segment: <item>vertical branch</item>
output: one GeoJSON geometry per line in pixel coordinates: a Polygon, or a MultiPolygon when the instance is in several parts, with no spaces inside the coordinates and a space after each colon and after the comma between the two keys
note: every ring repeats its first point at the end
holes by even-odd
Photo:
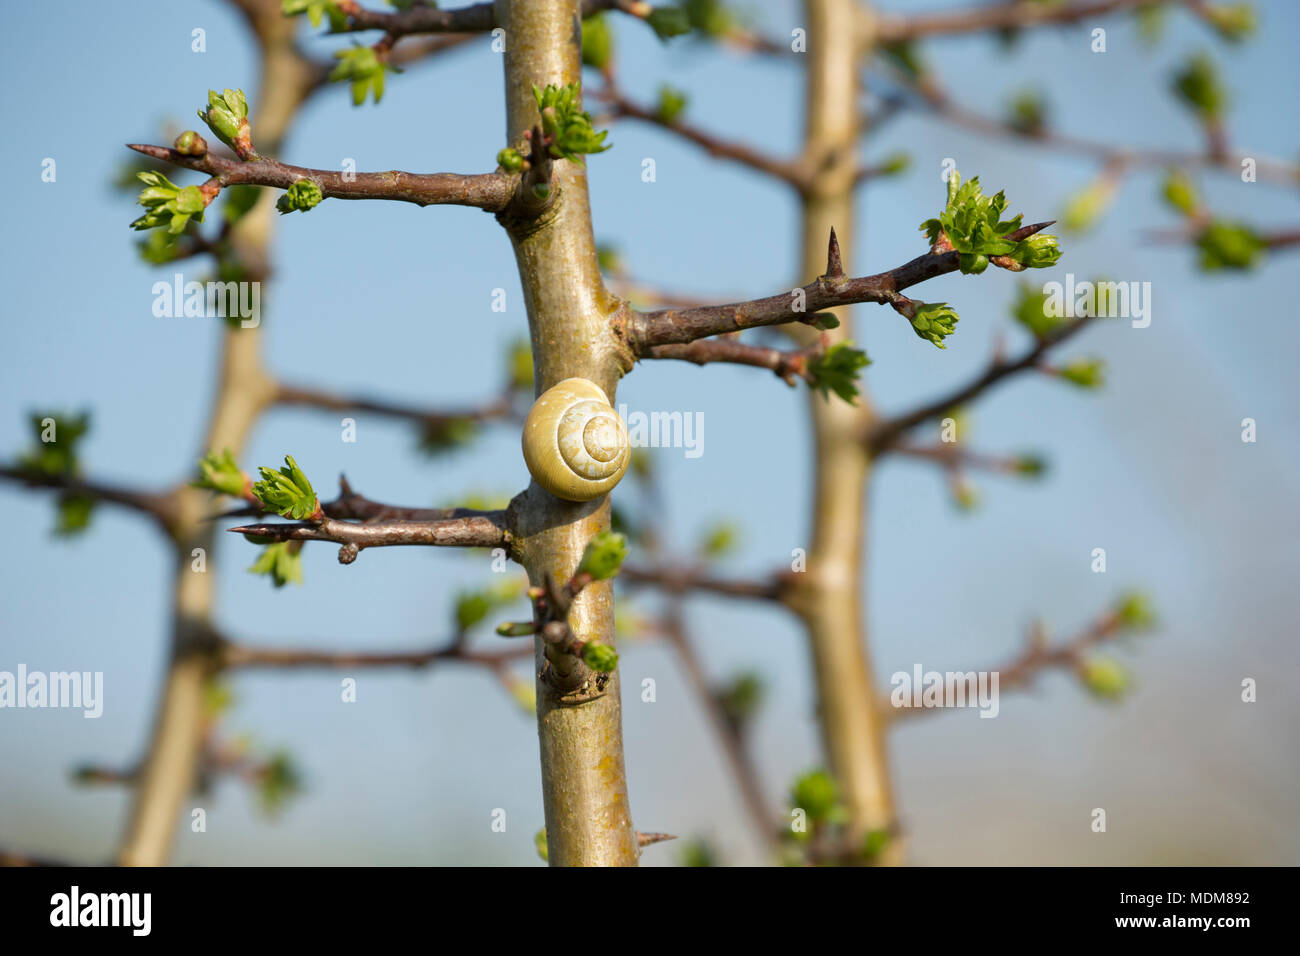
{"type": "MultiPolygon", "coordinates": [[[[212,563],[215,529],[205,518],[211,493],[183,485],[178,491],[172,639],[161,703],[156,713],[150,744],[143,760],[128,825],[118,851],[119,864],[157,866],[167,863],[182,805],[192,791],[203,742],[204,691],[217,666],[210,619],[214,583],[212,563]],[[192,570],[192,552],[203,548],[210,568],[203,574],[192,570]]],[[[254,134],[257,142],[274,152],[297,108],[313,86],[313,71],[293,47],[293,32],[297,21],[281,16],[278,0],[264,0],[247,11],[261,45],[262,68],[254,134]]],[[[202,453],[214,448],[230,448],[237,455],[256,418],[273,397],[274,389],[260,362],[258,328],[226,328],[223,333],[222,366],[202,453]]],[[[255,207],[236,223],[231,239],[251,279],[259,281],[264,275],[275,197],[266,190],[255,207]]]]}
{"type": "MultiPolygon", "coordinates": [[[[822,735],[829,767],[838,782],[848,811],[850,840],[860,840],[871,830],[892,830],[894,813],[881,716],[878,712],[871,669],[865,646],[865,623],[862,605],[865,498],[870,462],[860,437],[874,415],[864,394],[855,406],[808,391],[814,429],[815,483],[807,573],[795,576],[794,606],[807,628],[812,653],[822,735]]],[[[805,161],[814,172],[802,196],[802,277],[809,280],[827,270],[827,240],[832,227],[850,253],[853,246],[853,197],[858,129],[857,53],[861,37],[856,0],[805,0],[809,37],[807,60],[805,161]]],[[[837,309],[840,326],[831,332],[833,342],[853,338],[853,324],[848,309],[837,309]]],[[[798,326],[791,331],[803,341],[816,337],[814,330],[798,326]]],[[[886,851],[892,863],[897,851],[886,851]]]]}
{"type": "MultiPolygon", "coordinates": [[[[616,671],[602,688],[576,657],[555,654],[548,659],[546,645],[537,640],[537,710],[549,862],[553,865],[636,865],[639,851],[628,804],[623,754],[619,676],[616,671]]],[[[572,375],[597,383],[613,402],[621,369],[607,321],[619,304],[605,289],[598,270],[584,163],[557,159],[550,180],[557,199],[536,219],[515,221],[502,216],[513,243],[528,314],[538,393],[572,375]]],[[[518,147],[539,119],[531,87],[580,82],[580,0],[497,0],[497,22],[505,28],[505,83],[508,142],[518,147]]],[[[610,512],[607,497],[577,505],[553,498],[534,483],[515,501],[517,553],[535,586],[571,577],[591,536],[609,527],[610,512]]],[[[609,581],[584,587],[571,609],[569,622],[578,638],[614,645],[613,591],[609,581]]]]}

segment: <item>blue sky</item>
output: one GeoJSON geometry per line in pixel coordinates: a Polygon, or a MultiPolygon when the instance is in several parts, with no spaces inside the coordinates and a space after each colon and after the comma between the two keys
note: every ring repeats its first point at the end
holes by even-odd
{"type": "MultiPolygon", "coordinates": [[[[1153,283],[1152,327],[1101,324],[1062,353],[1104,356],[1110,383],[1094,395],[1039,377],[1010,382],[971,409],[972,442],[983,451],[1042,451],[1052,469],[1037,485],[981,476],[982,508],[959,515],[932,467],[891,460],[872,478],[867,581],[870,649],[878,671],[989,666],[1012,654],[1035,615],[1065,637],[1127,586],[1147,589],[1161,613],[1160,631],[1118,652],[1137,674],[1138,692],[1121,706],[1099,706],[1062,675],[1003,702],[999,720],[947,713],[896,731],[891,741],[900,804],[917,862],[1297,862],[1294,654],[1297,478],[1295,259],[1279,254],[1249,276],[1202,277],[1188,248],[1151,244],[1144,233],[1175,223],[1158,199],[1158,173],[1132,175],[1098,231],[1065,240],[1064,272],[1153,283]],[[1110,839],[1088,833],[1087,813],[1110,807],[1110,839]],[[1260,680],[1259,703],[1238,701],[1243,676],[1260,680]],[[1089,554],[1107,548],[1109,572],[1091,574],[1089,554]],[[1239,441],[1243,417],[1258,421],[1258,443],[1239,441]]],[[[132,197],[109,188],[129,141],[159,142],[162,124],[189,125],[208,87],[256,88],[256,67],[240,20],[221,3],[135,2],[125,16],[88,3],[67,4],[57,30],[43,5],[16,6],[1,41],[8,93],[1,103],[6,347],[0,357],[0,456],[28,445],[26,411],[39,407],[94,410],[82,458],[97,478],[165,485],[191,472],[213,385],[218,332],[213,320],[152,317],[152,284],[176,270],[143,265],[134,250],[132,197]],[[207,53],[190,52],[192,28],[207,30],[207,53]],[[43,158],[57,160],[57,182],[40,181],[43,158]]],[[[241,675],[228,728],[294,753],[309,787],[278,822],[267,822],[233,781],[205,797],[210,832],[179,836],[177,862],[535,862],[531,835],[541,824],[535,728],[484,674],[451,671],[364,675],[357,706],[339,706],[336,675],[241,675]],[[495,807],[508,811],[507,833],[489,829],[495,807]]],[[[166,655],[170,553],[140,520],[104,507],[82,539],[54,541],[48,496],[1,485],[0,507],[9,545],[0,556],[0,668],[104,670],[106,714],[94,722],[68,711],[0,712],[0,845],[87,860],[107,858],[124,822],[125,793],[71,788],[65,774],[81,761],[127,765],[144,744],[166,655]]],[[[274,282],[263,300],[267,362],[284,379],[453,408],[490,396],[500,379],[502,348],[527,328],[510,246],[491,216],[469,209],[333,202],[277,223],[274,282]],[[491,311],[494,288],[507,289],[507,311],[491,311]]],[[[1212,48],[1233,93],[1230,129],[1240,149],[1283,158],[1300,155],[1295,119],[1297,7],[1267,2],[1256,39],[1233,49],[1178,13],[1158,47],[1143,46],[1127,18],[1107,18],[1108,53],[1089,51],[1090,24],[1029,35],[1010,53],[983,36],[939,41],[930,54],[960,103],[994,113],[1024,85],[1042,82],[1057,129],[1110,143],[1197,149],[1198,129],[1167,93],[1169,74],[1190,51],[1212,48]]],[[[799,239],[795,201],[783,188],[646,127],[622,123],[589,166],[596,231],[646,284],[723,299],[769,294],[792,283],[799,239]],[[643,158],[656,159],[657,182],[641,182],[643,158]]],[[[662,363],[639,366],[618,391],[628,408],[704,413],[705,454],[655,450],[670,505],[665,533],[683,549],[714,519],[742,519],[742,547],[726,568],[740,575],[779,566],[806,541],[810,465],[804,395],[758,371],[662,363]]],[[[253,548],[231,540],[217,557],[219,624],[249,642],[373,648],[426,646],[446,635],[454,592],[486,582],[486,568],[467,556],[391,548],[342,568],[329,548],[306,549],[306,586],[278,591],[246,572],[253,548]]],[[[304,109],[279,158],[309,166],[468,172],[487,168],[502,141],[501,65],[484,40],[391,80],[382,106],[353,109],[344,88],[325,90],[304,109]]],[[[862,144],[868,159],[910,151],[912,170],[860,192],[858,239],[845,261],[858,274],[895,266],[924,251],[916,226],[940,207],[943,157],[1007,195],[1032,220],[1051,217],[1097,171],[1092,161],[975,137],[928,117],[905,115],[862,144]]],[[[624,702],[632,806],[639,828],[715,837],[733,860],[751,859],[744,821],[709,730],[667,650],[645,643],[627,649],[624,680],[658,679],[658,703],[624,702]]],[[[367,495],[412,504],[453,502],[471,491],[510,495],[527,481],[515,431],[503,427],[453,458],[419,458],[409,428],[359,416],[357,443],[341,444],[336,415],[277,409],[259,423],[242,463],[272,464],[289,451],[324,487],[342,470],[367,495]]],[[[690,92],[692,120],[787,156],[800,139],[800,69],[680,42],[665,48],[643,26],[617,20],[623,86],[644,101],[665,81],[690,92]]],[[[713,675],[758,669],[771,689],[754,741],[772,800],[819,758],[806,653],[792,621],[769,610],[697,600],[689,612],[713,675]]],[[[928,347],[889,309],[857,307],[868,392],[888,412],[944,391],[982,369],[997,334],[1024,345],[1008,316],[1016,280],[1004,273],[930,281],[922,297],[954,304],[963,319],[946,352],[928,347]]],[[[1296,226],[1295,191],[1218,174],[1198,177],[1212,206],[1267,229],[1296,226]]],[[[755,13],[773,35],[801,24],[796,4],[770,2],[755,13]]],[[[647,864],[673,860],[663,848],[646,852],[647,864]]],[[[309,40],[322,55],[339,41],[309,40]]]]}

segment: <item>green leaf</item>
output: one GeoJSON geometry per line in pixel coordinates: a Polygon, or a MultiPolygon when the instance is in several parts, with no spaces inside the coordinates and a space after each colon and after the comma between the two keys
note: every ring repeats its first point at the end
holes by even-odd
{"type": "Polygon", "coordinates": [[[713,560],[723,557],[735,549],[739,535],[739,529],[734,522],[719,522],[706,529],[702,535],[698,549],[700,554],[706,559],[713,560]]]}
{"type": "Polygon", "coordinates": [[[1196,246],[1200,249],[1199,265],[1203,270],[1212,271],[1223,269],[1245,270],[1255,267],[1269,244],[1245,224],[1216,220],[1203,230],[1196,240],[1196,246]]]}
{"type": "Polygon", "coordinates": [[[285,455],[285,466],[278,471],[265,467],[258,468],[262,479],[253,485],[253,494],[271,510],[285,517],[300,520],[307,519],[316,514],[319,508],[319,503],[311,484],[292,457],[285,455]]]}
{"type": "Polygon", "coordinates": [[[1036,135],[1041,133],[1047,126],[1047,107],[1045,99],[1037,89],[1030,89],[1017,94],[1010,103],[1007,123],[1016,131],[1025,135],[1036,135]]]}
{"type": "Polygon", "coordinates": [[[1220,35],[1231,42],[1239,42],[1256,31],[1258,25],[1255,9],[1251,3],[1226,3],[1209,5],[1204,8],[1202,14],[1220,35]]]}
{"type": "Polygon", "coordinates": [[[898,175],[909,169],[912,163],[911,155],[902,151],[889,154],[877,167],[879,175],[886,176],[898,175]]]}
{"type": "Polygon", "coordinates": [[[749,672],[737,676],[717,691],[717,698],[723,710],[732,722],[738,724],[751,719],[756,715],[762,703],[765,692],[764,684],[759,674],[749,672]]]}
{"type": "Polygon", "coordinates": [[[1199,209],[1201,202],[1194,182],[1186,172],[1178,169],[1171,169],[1167,173],[1162,184],[1161,194],[1166,203],[1184,215],[1191,216],[1199,209]]]}
{"type": "Polygon", "coordinates": [[[55,534],[62,537],[72,536],[85,531],[89,526],[91,517],[96,503],[94,497],[73,493],[66,493],[58,496],[57,509],[57,520],[55,528],[55,534]]]}
{"type": "Polygon", "coordinates": [[[432,419],[423,423],[418,441],[418,449],[427,455],[434,456],[455,450],[472,442],[478,435],[480,428],[479,422],[472,418],[452,418],[450,419],[432,419]]]}
{"type": "Polygon", "coordinates": [[[1156,622],[1156,616],[1148,596],[1139,592],[1129,592],[1122,595],[1116,603],[1114,611],[1120,625],[1126,629],[1135,630],[1148,629],[1154,626],[1156,622]]]}
{"type": "Polygon", "coordinates": [[[686,844],[683,848],[681,854],[682,865],[686,867],[712,867],[717,866],[717,854],[710,844],[702,839],[695,839],[686,844]]]}
{"type": "Polygon", "coordinates": [[[619,657],[616,651],[607,645],[596,641],[589,641],[583,646],[582,659],[592,670],[603,673],[609,673],[616,669],[619,657]]]}
{"type": "Polygon", "coordinates": [[[279,541],[266,546],[252,566],[247,569],[251,573],[268,575],[276,588],[280,588],[289,583],[303,584],[301,553],[302,541],[279,541]]]}
{"type": "Polygon", "coordinates": [[[52,412],[39,412],[28,415],[33,431],[33,444],[28,452],[20,456],[19,463],[23,469],[42,475],[54,477],[73,477],[80,471],[77,446],[90,429],[90,415],[87,411],[76,415],[61,414],[52,412]]]}
{"type": "Polygon", "coordinates": [[[226,196],[223,212],[226,221],[232,224],[238,221],[254,207],[260,197],[261,191],[260,187],[245,185],[241,184],[224,188],[223,192],[226,196]]]}
{"type": "Polygon", "coordinates": [[[584,551],[583,556],[575,574],[589,574],[595,580],[606,580],[617,575],[627,554],[627,544],[624,536],[610,531],[602,531],[591,538],[584,551]]]}
{"type": "Polygon", "coordinates": [[[454,610],[455,621],[460,633],[464,633],[482,621],[491,613],[517,599],[521,593],[519,585],[516,581],[505,581],[478,590],[461,592],[457,595],[454,610]]]}
{"type": "Polygon", "coordinates": [[[1026,268],[1048,268],[1054,266],[1059,260],[1062,254],[1057,236],[1038,233],[1021,241],[1010,256],[1026,268]]]}
{"type": "Polygon", "coordinates": [[[875,829],[866,833],[863,842],[862,852],[865,859],[869,861],[878,858],[892,840],[892,833],[886,829],[875,829]]]}
{"type": "Polygon", "coordinates": [[[802,809],[810,821],[815,822],[827,821],[832,817],[838,804],[838,790],[834,780],[826,771],[818,769],[800,776],[794,783],[791,793],[792,807],[802,809]]]}
{"type": "Polygon", "coordinates": [[[1037,234],[1019,242],[1007,239],[1006,235],[1019,229],[1022,223],[1022,215],[1004,219],[1008,202],[1003,191],[991,196],[984,195],[977,176],[965,183],[955,168],[950,174],[947,186],[948,198],[946,206],[937,218],[927,220],[919,226],[933,246],[943,235],[951,247],[959,253],[959,267],[963,273],[976,274],[985,271],[992,256],[1008,256],[1026,268],[1041,268],[1054,264],[1061,254],[1055,237],[1037,234]]]}
{"type": "Polygon", "coordinates": [[[307,211],[313,208],[323,200],[324,196],[322,189],[314,180],[305,178],[295,181],[277,200],[276,207],[281,214],[285,214],[295,211],[307,211]]]}
{"type": "Polygon", "coordinates": [[[1061,217],[1063,228],[1072,231],[1083,232],[1092,228],[1108,209],[1115,195],[1115,183],[1103,176],[1072,195],[1067,202],[1061,217]]]}
{"type": "Polygon", "coordinates": [[[1101,359],[1076,358],[1061,366],[1058,370],[1060,377],[1070,383],[1082,388],[1098,388],[1104,384],[1104,374],[1105,364],[1101,359]]]}
{"type": "Polygon", "coordinates": [[[508,172],[517,173],[522,170],[524,161],[520,153],[515,149],[511,147],[506,147],[499,151],[496,158],[498,165],[508,172]]]}
{"type": "Polygon", "coordinates": [[[279,812],[290,798],[300,792],[302,788],[301,774],[289,754],[283,750],[275,753],[265,765],[259,769],[257,780],[259,801],[262,809],[265,813],[273,815],[279,812]]]}
{"type": "Polygon", "coordinates": [[[1173,79],[1173,89],[1179,99],[1203,121],[1212,121],[1220,118],[1227,104],[1227,95],[1221,84],[1215,64],[1207,53],[1202,52],[1191,57],[1173,79]]]}
{"type": "Polygon", "coordinates": [[[548,861],[548,843],[547,839],[546,828],[544,827],[535,833],[534,842],[536,851],[539,857],[544,861],[548,861]]]}
{"type": "Polygon", "coordinates": [[[1044,475],[1048,466],[1048,461],[1042,456],[1031,452],[1018,456],[1015,462],[1015,469],[1017,473],[1026,478],[1038,478],[1044,475]]]}
{"type": "Polygon", "coordinates": [[[1144,42],[1149,45],[1158,42],[1163,32],[1165,21],[1166,10],[1162,2],[1158,0],[1142,4],[1136,11],[1139,34],[1144,42]]]}
{"type": "Polygon", "coordinates": [[[959,318],[954,309],[946,303],[931,303],[915,302],[915,311],[910,320],[915,333],[920,337],[931,342],[941,349],[946,348],[943,340],[954,332],[959,318]]]}
{"type": "Polygon", "coordinates": [[[1038,339],[1044,338],[1059,327],[1064,318],[1047,315],[1046,306],[1049,296],[1039,288],[1028,282],[1020,282],[1017,288],[1017,298],[1012,307],[1012,316],[1038,339]]]}
{"type": "Polygon", "coordinates": [[[654,7],[645,18],[660,40],[665,42],[671,38],[689,33],[691,29],[691,22],[685,11],[675,6],[654,7]]]}
{"type": "Polygon", "coordinates": [[[173,148],[181,154],[191,156],[203,156],[207,151],[207,143],[195,130],[184,130],[174,141],[173,148]]]}
{"type": "Polygon", "coordinates": [[[809,371],[815,378],[814,386],[827,401],[832,391],[849,404],[856,404],[856,398],[859,393],[857,385],[858,372],[869,365],[870,361],[865,352],[854,347],[852,340],[831,345],[824,353],[809,363],[809,371]]]}
{"type": "Polygon", "coordinates": [[[306,13],[312,27],[316,28],[320,26],[323,16],[327,16],[330,22],[331,29],[340,29],[346,25],[346,18],[341,10],[337,5],[336,0],[282,0],[282,14],[286,16],[293,16],[306,13]]]}
{"type": "Polygon", "coordinates": [[[368,94],[373,93],[374,103],[379,104],[384,91],[384,78],[389,67],[378,55],[373,48],[366,46],[357,46],[349,49],[335,51],[334,56],[339,61],[329,75],[329,80],[335,82],[350,81],[353,105],[360,106],[365,102],[368,94]]]}
{"type": "Polygon", "coordinates": [[[242,139],[246,139],[248,131],[248,106],[246,97],[242,90],[233,90],[226,88],[220,95],[214,90],[209,90],[207,108],[199,108],[198,115],[219,139],[229,147],[238,151],[236,143],[242,139]]]}
{"type": "Polygon", "coordinates": [[[1079,667],[1079,677],[1088,691],[1098,698],[1113,701],[1121,698],[1132,688],[1132,677],[1127,668],[1119,661],[1109,657],[1095,656],[1086,661],[1079,667]]]}
{"type": "Polygon", "coordinates": [[[656,111],[658,119],[664,124],[673,124],[687,106],[689,99],[685,92],[665,84],[660,86],[656,111]]]}
{"type": "Polygon", "coordinates": [[[544,89],[534,86],[533,92],[542,121],[543,129],[550,141],[549,151],[554,158],[576,159],[578,155],[603,152],[611,146],[603,142],[608,133],[594,130],[589,113],[580,109],[580,88],[578,84],[569,84],[563,87],[549,85],[544,89]]]}
{"type": "Polygon", "coordinates": [[[602,12],[583,19],[581,41],[582,63],[599,70],[605,70],[612,61],[614,49],[614,36],[607,17],[602,12]]]}
{"type": "Polygon", "coordinates": [[[518,391],[531,391],[534,386],[534,374],[531,345],[527,338],[515,339],[509,346],[507,354],[507,364],[509,385],[510,389],[518,391]]]}
{"type": "Polygon", "coordinates": [[[242,497],[248,485],[248,478],[239,467],[230,450],[226,448],[221,453],[211,452],[199,461],[200,478],[191,483],[192,487],[204,488],[237,497],[242,497]]]}
{"type": "Polygon", "coordinates": [[[203,221],[205,204],[202,193],[197,186],[179,187],[158,171],[145,171],[137,174],[137,178],[146,184],[136,202],[147,210],[143,215],[131,223],[132,229],[141,230],[163,227],[172,235],[179,235],[193,216],[199,223],[203,221]]]}

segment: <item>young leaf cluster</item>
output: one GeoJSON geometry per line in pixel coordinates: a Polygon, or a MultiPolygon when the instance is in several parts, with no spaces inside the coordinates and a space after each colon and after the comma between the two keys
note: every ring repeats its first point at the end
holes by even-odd
{"type": "Polygon", "coordinates": [[[365,101],[368,94],[373,93],[374,102],[378,105],[384,92],[385,74],[390,68],[370,46],[359,46],[338,51],[333,54],[339,61],[328,75],[331,82],[350,81],[353,106],[361,106],[365,101]]]}
{"type": "Polygon", "coordinates": [[[271,510],[285,517],[303,521],[319,514],[319,503],[310,482],[291,456],[286,455],[284,466],[278,471],[265,467],[260,467],[261,480],[253,484],[253,494],[271,510]]]}
{"type": "Polygon", "coordinates": [[[603,143],[608,131],[597,131],[593,128],[590,114],[579,107],[580,88],[576,83],[560,87],[550,84],[544,89],[534,86],[533,91],[541,117],[543,130],[549,140],[549,149],[552,157],[572,160],[581,154],[591,154],[606,151],[612,144],[603,143]]]}
{"type": "Polygon", "coordinates": [[[197,186],[178,187],[159,171],[146,171],[137,174],[139,180],[147,185],[136,201],[147,210],[143,215],[131,223],[132,229],[141,230],[164,227],[170,235],[180,235],[193,217],[199,222],[203,221],[205,205],[203,194],[197,186]]]}
{"type": "Polygon", "coordinates": [[[948,245],[959,253],[959,267],[963,273],[979,273],[988,267],[990,256],[1006,257],[1025,268],[1044,268],[1055,264],[1061,253],[1056,238],[1039,233],[1019,242],[1006,239],[1005,235],[1022,227],[1022,215],[1003,220],[1007,204],[1004,191],[988,197],[984,195],[977,176],[964,184],[959,173],[955,168],[949,176],[947,205],[939,217],[924,221],[920,227],[932,245],[939,243],[941,236],[946,238],[948,245]]]}
{"type": "Polygon", "coordinates": [[[857,381],[859,371],[871,363],[864,350],[855,348],[850,340],[832,345],[822,355],[809,362],[809,371],[814,380],[814,387],[829,401],[829,394],[833,392],[849,404],[855,404],[859,392],[857,381]]]}

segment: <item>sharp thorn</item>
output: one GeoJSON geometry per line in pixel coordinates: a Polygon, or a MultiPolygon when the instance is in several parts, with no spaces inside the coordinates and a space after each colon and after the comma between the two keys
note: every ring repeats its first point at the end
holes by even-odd
{"type": "Polygon", "coordinates": [[[842,277],[844,273],[840,246],[833,226],[830,231],[828,250],[826,276],[831,278],[842,277]]]}
{"type": "Polygon", "coordinates": [[[676,835],[664,833],[647,833],[637,832],[638,846],[643,847],[657,843],[677,839],[676,835]]]}

